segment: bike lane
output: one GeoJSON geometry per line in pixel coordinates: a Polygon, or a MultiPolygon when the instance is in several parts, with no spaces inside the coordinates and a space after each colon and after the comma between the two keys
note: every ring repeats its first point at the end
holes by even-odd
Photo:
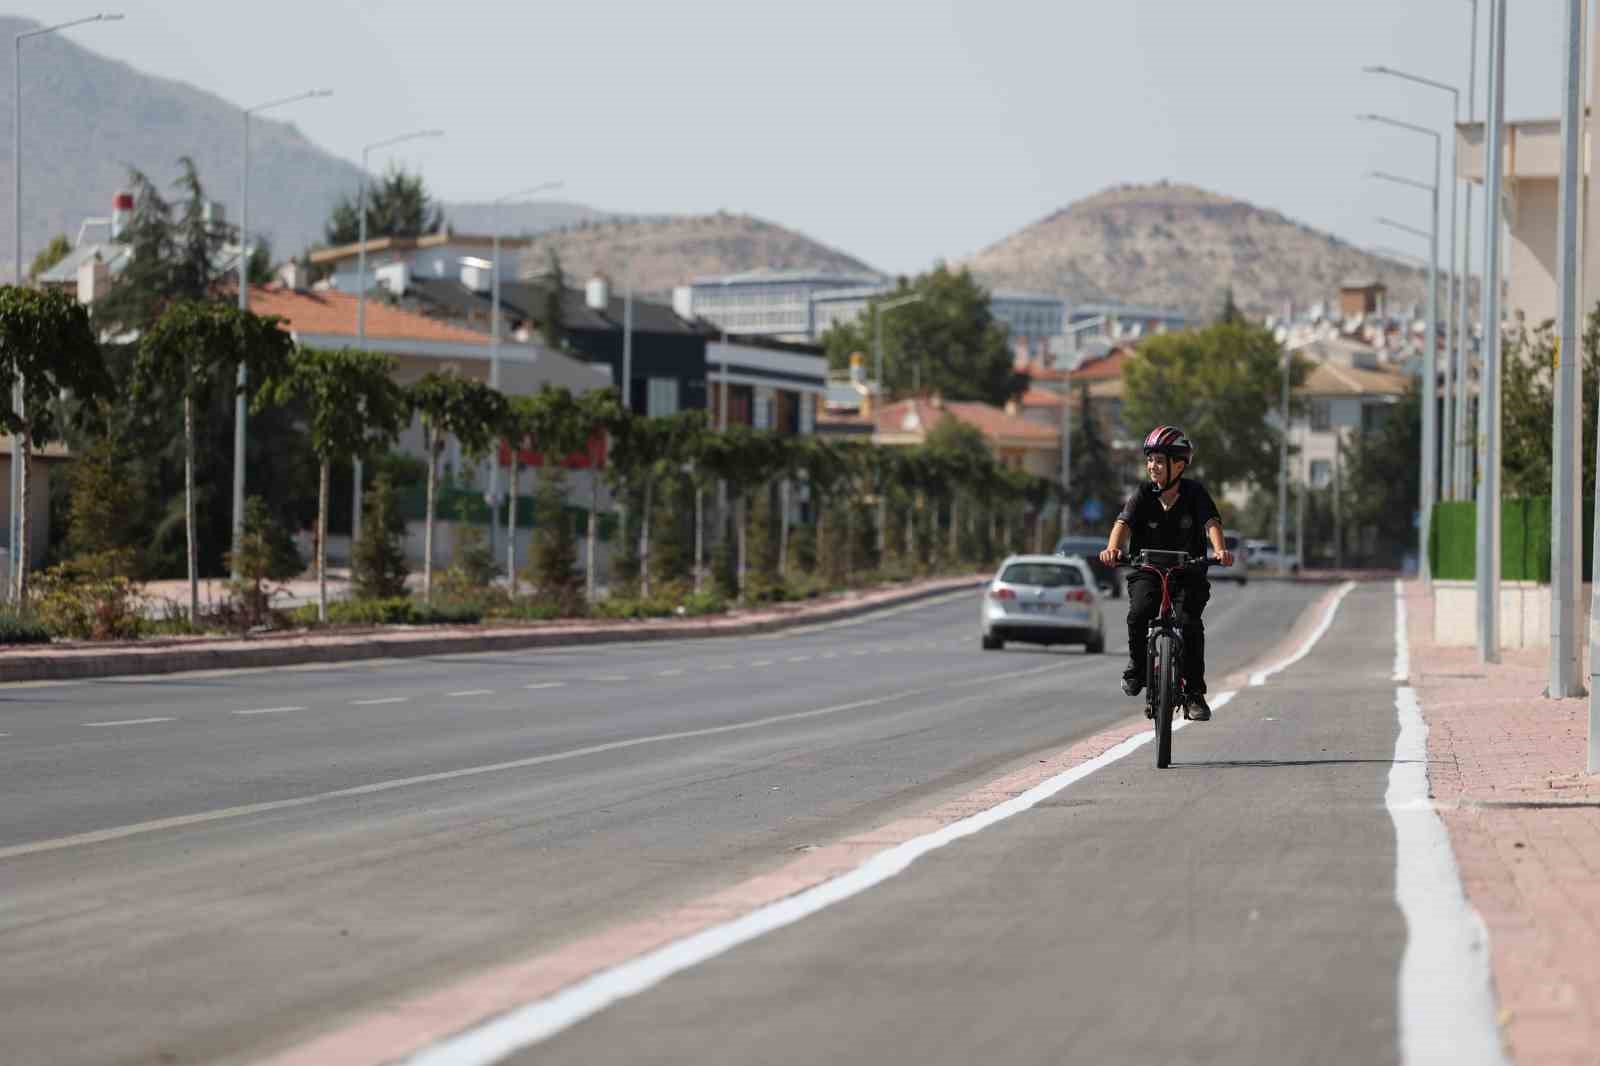
{"type": "MultiPolygon", "coordinates": [[[[884,1062],[1152,1062],[1400,1062],[1399,978],[1408,925],[1396,903],[1396,836],[1385,802],[1397,739],[1393,594],[1376,584],[1350,593],[1309,655],[1258,687],[1246,687],[1208,723],[1184,727],[1175,738],[1174,767],[1158,772],[1147,744],[1022,812],[916,859],[906,873],[693,966],[503,1060],[514,1062],[884,1062]]],[[[418,1062],[498,1061],[459,1044],[439,1046],[418,1062]]]]}

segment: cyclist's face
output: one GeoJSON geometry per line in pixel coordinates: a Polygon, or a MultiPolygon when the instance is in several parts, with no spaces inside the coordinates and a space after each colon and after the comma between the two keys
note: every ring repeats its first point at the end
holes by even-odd
{"type": "Polygon", "coordinates": [[[1163,489],[1169,487],[1171,479],[1176,476],[1173,463],[1168,456],[1158,453],[1153,453],[1146,457],[1147,473],[1153,483],[1163,489]]]}

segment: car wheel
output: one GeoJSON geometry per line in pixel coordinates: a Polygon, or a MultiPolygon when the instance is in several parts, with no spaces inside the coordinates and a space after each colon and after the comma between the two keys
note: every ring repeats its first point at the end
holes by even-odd
{"type": "Polygon", "coordinates": [[[1100,631],[1093,635],[1089,641],[1085,643],[1085,651],[1089,654],[1103,654],[1105,650],[1105,639],[1104,632],[1100,631]]]}
{"type": "Polygon", "coordinates": [[[983,650],[990,651],[1003,649],[1005,640],[986,634],[981,637],[981,645],[983,650]]]}

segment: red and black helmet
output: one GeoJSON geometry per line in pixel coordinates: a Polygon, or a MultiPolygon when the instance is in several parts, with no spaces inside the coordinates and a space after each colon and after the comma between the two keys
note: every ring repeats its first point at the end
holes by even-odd
{"type": "Polygon", "coordinates": [[[1168,425],[1160,425],[1153,429],[1144,440],[1143,451],[1147,456],[1156,453],[1163,454],[1172,459],[1179,459],[1189,463],[1193,462],[1194,447],[1189,439],[1180,428],[1168,425]]]}

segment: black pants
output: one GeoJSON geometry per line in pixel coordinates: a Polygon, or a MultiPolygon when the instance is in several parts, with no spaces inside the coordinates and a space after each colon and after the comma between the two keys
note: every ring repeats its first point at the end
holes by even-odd
{"type": "MultiPolygon", "coordinates": [[[[1196,579],[1172,581],[1174,612],[1181,626],[1184,644],[1183,678],[1188,692],[1203,695],[1206,691],[1204,657],[1205,640],[1202,613],[1209,599],[1210,582],[1202,577],[1196,579]]],[[[1149,624],[1160,613],[1161,583],[1155,576],[1139,573],[1130,576],[1127,582],[1130,664],[1124,676],[1146,680],[1147,630],[1149,624]]]]}

